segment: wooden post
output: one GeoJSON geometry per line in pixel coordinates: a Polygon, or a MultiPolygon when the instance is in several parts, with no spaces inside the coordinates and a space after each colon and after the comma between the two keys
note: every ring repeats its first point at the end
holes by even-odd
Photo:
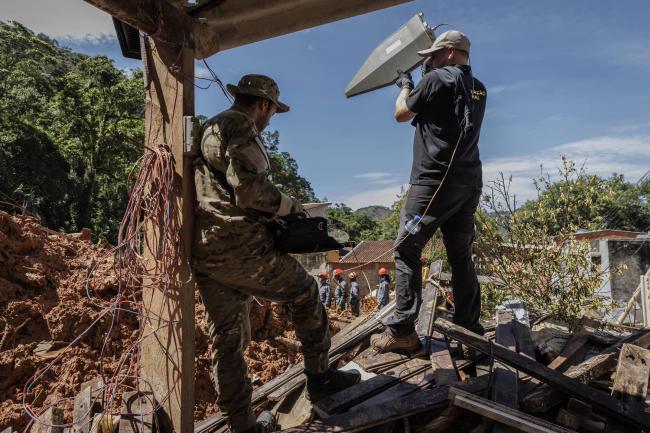
{"type": "MultiPolygon", "coordinates": [[[[167,423],[178,433],[189,433],[193,431],[194,387],[194,282],[189,264],[189,257],[192,228],[193,181],[190,160],[184,156],[183,135],[184,116],[191,116],[194,112],[194,55],[193,50],[175,45],[171,45],[146,37],[145,42],[147,61],[146,76],[147,87],[145,105],[146,144],[153,148],[163,145],[170,146],[175,162],[175,172],[172,199],[176,212],[172,212],[175,226],[181,228],[180,233],[181,248],[179,261],[170,272],[171,281],[166,293],[161,285],[145,285],[143,292],[144,313],[148,318],[144,331],[145,337],[141,344],[141,378],[140,389],[152,392],[157,404],[163,403],[162,422],[167,423]]],[[[154,239],[160,227],[148,227],[145,236],[149,240],[154,239]]],[[[146,251],[147,244],[145,240],[145,258],[153,262],[152,251],[146,251]]]]}

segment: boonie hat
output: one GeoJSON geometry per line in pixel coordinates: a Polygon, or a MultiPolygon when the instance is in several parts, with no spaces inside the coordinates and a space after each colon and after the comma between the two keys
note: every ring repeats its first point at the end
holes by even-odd
{"type": "Polygon", "coordinates": [[[430,48],[422,51],[418,51],[418,54],[422,57],[428,57],[433,53],[444,48],[452,47],[456,49],[464,51],[469,54],[470,50],[470,42],[465,34],[457,30],[450,30],[439,35],[430,48]]]}
{"type": "Polygon", "coordinates": [[[237,85],[227,84],[227,89],[230,94],[234,96],[238,94],[245,94],[265,98],[269,100],[278,107],[276,112],[281,113],[288,112],[290,108],[289,106],[279,101],[279,89],[276,82],[268,76],[255,74],[249,74],[243,76],[237,85]]]}

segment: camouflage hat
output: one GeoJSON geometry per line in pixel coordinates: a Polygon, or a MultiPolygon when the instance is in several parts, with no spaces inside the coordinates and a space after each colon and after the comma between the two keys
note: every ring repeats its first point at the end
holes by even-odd
{"type": "Polygon", "coordinates": [[[289,106],[279,101],[279,89],[275,81],[268,76],[253,74],[243,75],[237,86],[231,84],[227,84],[227,91],[234,96],[237,94],[245,94],[264,98],[269,100],[277,106],[277,112],[280,113],[288,112],[290,108],[289,106]]]}
{"type": "Polygon", "coordinates": [[[467,36],[462,32],[455,30],[452,30],[445,32],[438,36],[430,48],[422,51],[418,51],[418,54],[423,57],[428,57],[433,53],[444,48],[452,47],[458,50],[466,51],[469,55],[470,47],[470,42],[467,36]]]}

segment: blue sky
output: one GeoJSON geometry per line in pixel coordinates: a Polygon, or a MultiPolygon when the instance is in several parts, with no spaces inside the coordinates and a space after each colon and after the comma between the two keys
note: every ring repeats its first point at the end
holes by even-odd
{"type": "MultiPolygon", "coordinates": [[[[390,205],[408,179],[411,162],[413,127],[395,122],[392,116],[397,87],[391,87],[347,100],[342,91],[373,48],[417,12],[423,12],[428,24],[451,23],[466,33],[472,41],[471,60],[475,74],[488,88],[488,107],[480,144],[486,182],[502,171],[513,176],[513,189],[522,200],[532,196],[531,178],[539,173],[540,164],[553,173],[562,153],[586,165],[588,171],[607,176],[614,172],[624,173],[628,179],[636,181],[650,166],[650,89],[646,78],[650,73],[650,9],[647,0],[617,2],[567,1],[524,2],[515,0],[488,3],[478,0],[436,2],[419,0],[407,4],[219,53],[207,61],[224,82],[236,82],[244,73],[264,73],[278,80],[282,99],[292,106],[289,113],[273,117],[270,129],[279,129],[282,148],[290,152],[298,161],[302,175],[309,179],[319,197],[356,207],[372,204],[390,205]]],[[[139,63],[121,58],[108,16],[78,0],[2,0],[0,20],[16,19],[37,30],[58,38],[62,44],[84,53],[109,55],[122,68],[139,67],[139,63]]],[[[215,85],[208,90],[197,90],[197,113],[210,116],[227,107],[227,101],[215,85]]],[[[207,71],[197,62],[197,75],[207,76],[207,71]]]]}

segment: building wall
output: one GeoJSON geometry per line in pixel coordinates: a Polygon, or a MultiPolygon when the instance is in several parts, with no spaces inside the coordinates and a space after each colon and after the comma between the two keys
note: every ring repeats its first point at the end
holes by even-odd
{"type": "Polygon", "coordinates": [[[613,300],[624,305],[630,299],[639,283],[641,275],[644,275],[650,267],[650,240],[646,239],[635,239],[631,240],[611,240],[607,241],[608,258],[610,269],[620,271],[610,273],[611,285],[611,291],[613,300]]]}

